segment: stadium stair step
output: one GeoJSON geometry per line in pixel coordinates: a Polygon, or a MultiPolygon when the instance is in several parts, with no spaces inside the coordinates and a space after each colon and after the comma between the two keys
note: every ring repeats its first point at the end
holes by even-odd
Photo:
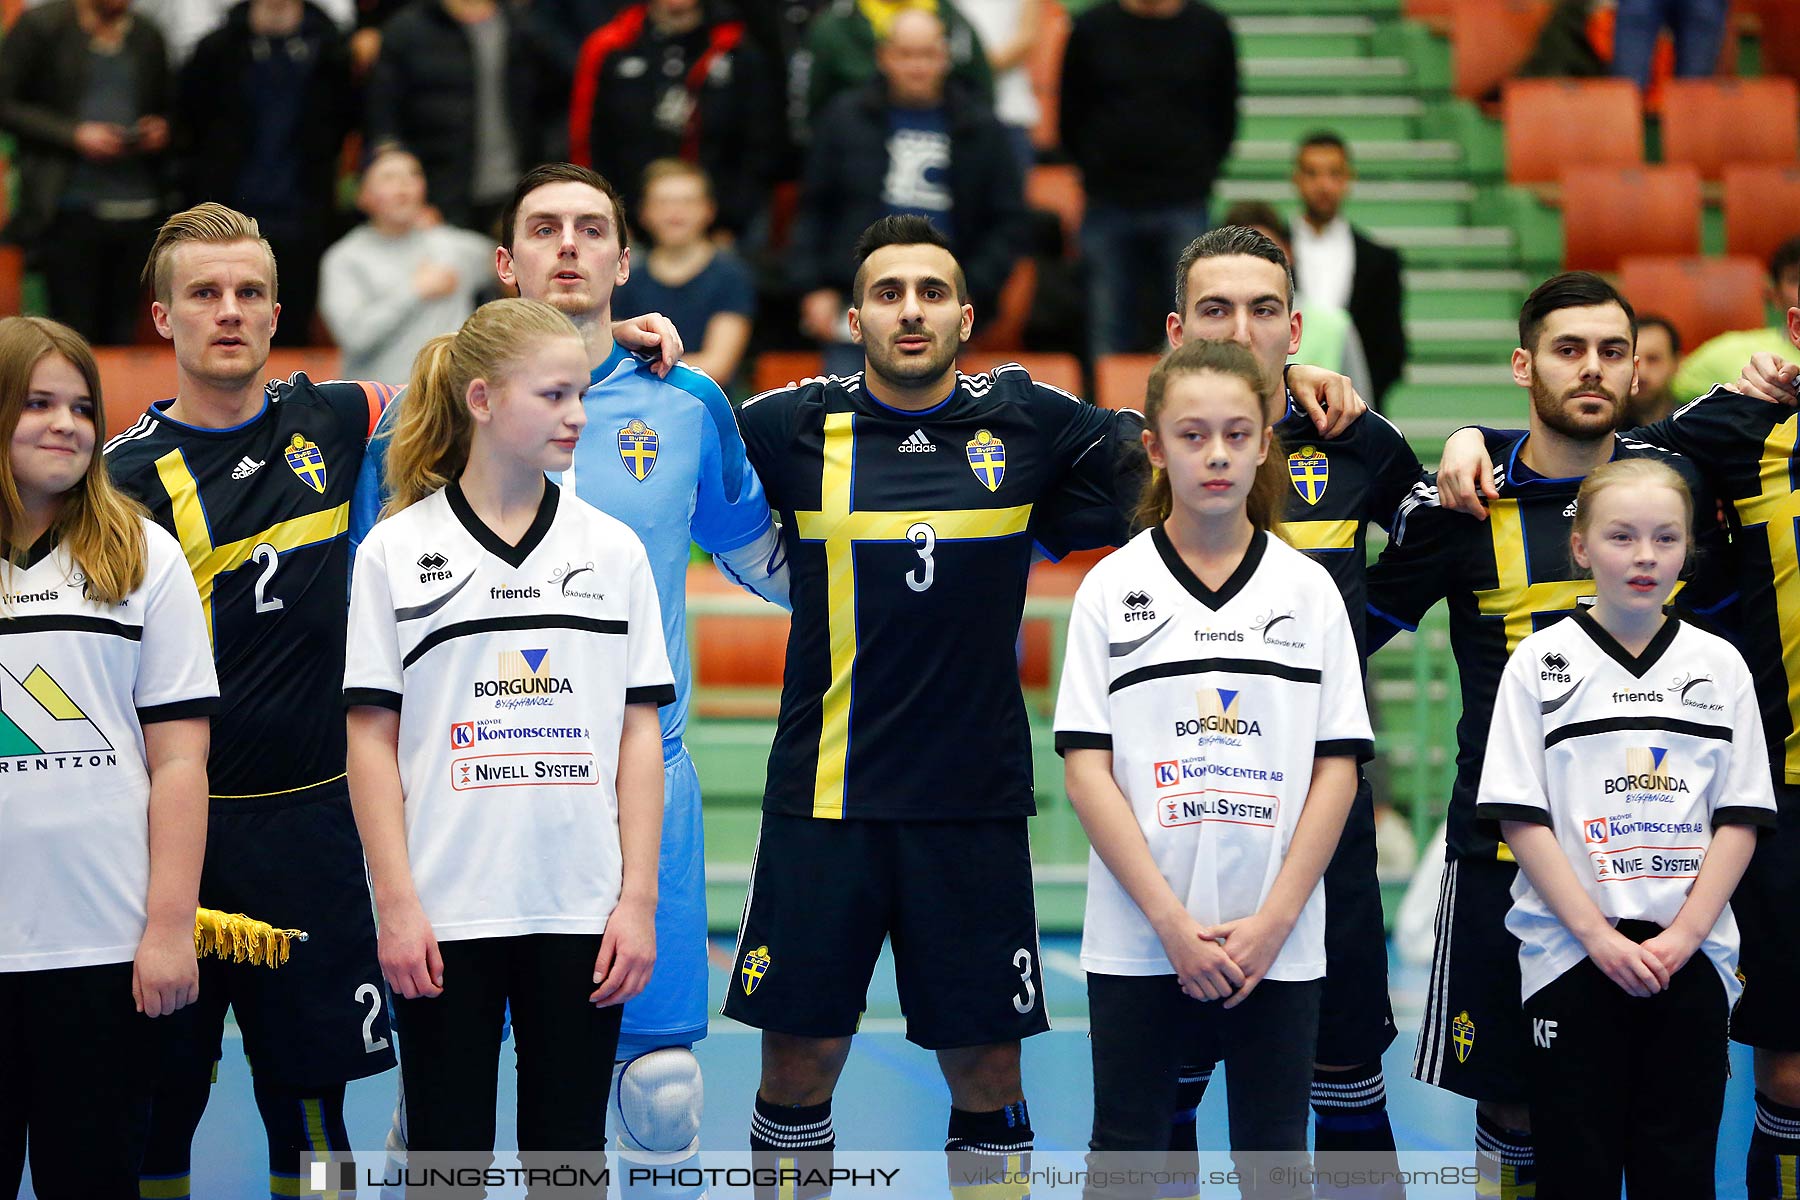
{"type": "MultiPolygon", "coordinates": [[[[1475,185],[1460,180],[1364,182],[1358,183],[1345,210],[1351,222],[1376,231],[1395,226],[1438,226],[1459,227],[1468,223],[1481,190],[1475,185]]],[[[1286,179],[1225,179],[1215,186],[1215,202],[1222,209],[1237,201],[1254,200],[1281,206],[1293,202],[1293,187],[1286,179]]]]}
{"type": "MultiPolygon", "coordinates": [[[[1365,184],[1387,181],[1461,180],[1467,177],[1467,166],[1461,144],[1450,139],[1368,139],[1349,143],[1359,180],[1365,184]]],[[[1283,139],[1240,139],[1225,167],[1224,178],[1236,180],[1267,179],[1286,183],[1292,170],[1296,142],[1283,139]]]]}
{"type": "Polygon", "coordinates": [[[1519,306],[1530,289],[1528,278],[1523,272],[1511,270],[1472,271],[1456,270],[1406,270],[1404,277],[1407,316],[1420,318],[1441,317],[1509,319],[1516,315],[1519,306]]]}
{"type": "Polygon", "coordinates": [[[1420,137],[1420,125],[1429,111],[1425,102],[1416,96],[1402,95],[1327,97],[1285,95],[1273,96],[1250,95],[1240,101],[1240,139],[1279,140],[1290,144],[1318,129],[1331,128],[1350,141],[1382,139],[1399,140],[1420,137]]]}

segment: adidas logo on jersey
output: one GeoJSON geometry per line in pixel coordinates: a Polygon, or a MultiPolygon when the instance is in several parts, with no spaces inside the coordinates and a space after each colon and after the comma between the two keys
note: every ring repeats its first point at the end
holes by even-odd
{"type": "Polygon", "coordinates": [[[921,429],[916,429],[912,434],[901,442],[898,448],[901,453],[913,453],[936,452],[938,448],[923,433],[921,429]]]}
{"type": "Polygon", "coordinates": [[[1572,500],[1564,509],[1562,515],[1565,518],[1573,518],[1576,516],[1578,507],[1577,502],[1572,500]]]}
{"type": "Polygon", "coordinates": [[[248,478],[266,464],[262,461],[257,461],[246,455],[234,466],[231,476],[232,480],[242,480],[248,478]]]}

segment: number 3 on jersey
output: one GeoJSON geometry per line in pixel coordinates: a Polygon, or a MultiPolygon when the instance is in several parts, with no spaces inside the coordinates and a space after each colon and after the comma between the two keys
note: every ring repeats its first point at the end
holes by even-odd
{"type": "Polygon", "coordinates": [[[905,576],[908,587],[915,592],[924,592],[933,585],[935,573],[935,561],[933,555],[936,543],[936,534],[931,525],[925,522],[916,522],[907,529],[907,538],[914,546],[922,562],[921,566],[916,568],[905,576]]]}

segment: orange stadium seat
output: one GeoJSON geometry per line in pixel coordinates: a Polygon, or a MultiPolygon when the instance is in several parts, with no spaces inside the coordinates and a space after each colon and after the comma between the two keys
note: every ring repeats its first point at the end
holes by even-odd
{"type": "Polygon", "coordinates": [[[957,364],[962,371],[973,373],[986,371],[1004,363],[1014,362],[1023,367],[1034,381],[1051,385],[1077,395],[1082,394],[1083,382],[1079,360],[1074,355],[1061,353],[989,352],[984,353],[968,347],[957,364]]]}
{"type": "Polygon", "coordinates": [[[1770,77],[1750,79],[1675,79],[1668,83],[1663,107],[1662,142],[1664,162],[1693,164],[1706,179],[1720,179],[1727,165],[1742,163],[1790,165],[1800,158],[1800,89],[1792,79],[1770,77]]]}
{"type": "Polygon", "coordinates": [[[1027,175],[1025,193],[1028,206],[1054,213],[1061,223],[1064,239],[1065,255],[1070,258],[1078,257],[1080,228],[1085,208],[1085,195],[1078,168],[1065,164],[1034,166],[1027,175]]]}
{"type": "MultiPolygon", "coordinates": [[[[166,343],[156,346],[97,346],[93,348],[101,379],[102,394],[107,412],[108,438],[129,427],[153,401],[173,397],[177,390],[177,371],[173,349],[166,343]]],[[[296,371],[305,371],[315,382],[338,378],[341,355],[334,347],[273,348],[264,372],[267,378],[286,378],[296,371]]]]}
{"type": "Polygon", "coordinates": [[[1636,85],[1624,79],[1594,79],[1582,80],[1534,79],[1509,81],[1502,92],[1508,181],[1514,183],[1549,183],[1572,163],[1588,167],[1629,167],[1643,163],[1642,109],[1636,85]]]}
{"type": "Polygon", "coordinates": [[[1585,166],[1568,170],[1562,177],[1565,268],[1573,270],[1614,271],[1620,259],[1628,254],[1697,255],[1701,252],[1701,191],[1698,171],[1690,165],[1627,168],[1585,166]]]}
{"type": "Polygon", "coordinates": [[[1727,254],[1750,256],[1765,264],[1776,248],[1789,239],[1800,234],[1800,165],[1780,166],[1755,164],[1727,166],[1724,171],[1723,208],[1727,254]]]}
{"type": "Polygon", "coordinates": [[[1035,297],[1037,282],[1037,271],[1035,261],[1028,257],[1018,259],[1003,286],[994,312],[988,313],[976,311],[973,337],[969,347],[970,351],[979,353],[1016,351],[1023,348],[1025,330],[1035,297]]]}
{"type": "Polygon", "coordinates": [[[1551,13],[1549,0],[1456,0],[1450,11],[1452,67],[1452,87],[1455,94],[1466,99],[1481,99],[1512,77],[1530,54],[1539,32],[1551,13]]]}
{"type": "Polygon", "coordinates": [[[1791,78],[1800,78],[1800,5],[1793,4],[1791,0],[1763,0],[1760,10],[1760,42],[1763,72],[1786,75],[1791,78]]]}
{"type": "Polygon", "coordinates": [[[1620,288],[1639,313],[1654,312],[1668,318],[1678,329],[1683,345],[1692,348],[1720,333],[1757,327],[1765,323],[1762,297],[1765,275],[1764,264],[1751,257],[1673,257],[1632,255],[1620,261],[1620,288]]]}
{"type": "Polygon", "coordinates": [[[173,350],[166,344],[159,346],[97,346],[93,348],[101,380],[102,397],[106,408],[108,438],[133,424],[153,401],[174,396],[177,389],[177,373],[173,350]]]}
{"type": "Polygon", "coordinates": [[[822,357],[818,351],[765,351],[757,357],[752,373],[752,387],[757,394],[785,386],[822,373],[822,357]]]}
{"type": "Polygon", "coordinates": [[[23,250],[16,246],[0,246],[0,317],[20,315],[23,309],[22,291],[25,271],[23,250]]]}
{"type": "Polygon", "coordinates": [[[1095,401],[1100,406],[1111,409],[1142,409],[1147,379],[1159,356],[1155,354],[1112,354],[1101,357],[1096,366],[1095,401]]]}
{"type": "Polygon", "coordinates": [[[1037,39],[1027,54],[1025,62],[1032,89],[1039,105],[1039,118],[1031,134],[1033,146],[1041,151],[1051,149],[1059,145],[1059,121],[1060,79],[1064,52],[1071,24],[1068,13],[1057,0],[1045,0],[1041,7],[1042,25],[1037,39]]]}

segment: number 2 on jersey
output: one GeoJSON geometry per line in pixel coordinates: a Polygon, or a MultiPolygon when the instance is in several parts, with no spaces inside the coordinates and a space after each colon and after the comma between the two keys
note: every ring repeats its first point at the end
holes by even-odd
{"type": "Polygon", "coordinates": [[[279,550],[268,542],[257,544],[252,553],[252,560],[264,564],[264,568],[254,584],[255,611],[260,614],[281,611],[285,604],[280,598],[268,596],[267,591],[279,565],[279,550]]]}
{"type": "Polygon", "coordinates": [[[355,1002],[360,1005],[365,1003],[370,1007],[362,1023],[362,1034],[365,1053],[374,1053],[386,1048],[389,1044],[388,1039],[373,1035],[373,1025],[380,1015],[383,1001],[380,990],[371,983],[363,983],[355,991],[355,1002]]]}
{"type": "Polygon", "coordinates": [[[908,573],[905,577],[908,587],[915,592],[924,592],[933,585],[935,573],[935,561],[933,557],[937,535],[929,523],[917,522],[909,527],[906,537],[913,544],[922,562],[921,566],[908,573]]]}

